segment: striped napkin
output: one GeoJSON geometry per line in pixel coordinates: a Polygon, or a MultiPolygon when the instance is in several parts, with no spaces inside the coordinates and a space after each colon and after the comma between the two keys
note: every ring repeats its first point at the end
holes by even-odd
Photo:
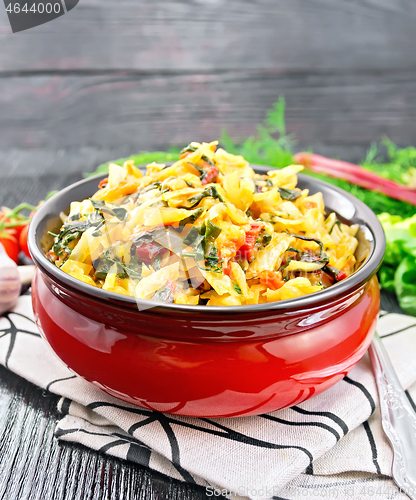
{"type": "MultiPolygon", "coordinates": [[[[59,409],[63,417],[56,424],[56,436],[59,440],[79,443],[98,451],[140,464],[182,481],[201,485],[209,497],[264,499],[287,500],[306,498],[368,499],[407,498],[395,485],[391,478],[392,452],[381,428],[376,385],[367,354],[347,376],[326,392],[294,407],[258,416],[224,419],[179,417],[136,407],[105,394],[71,372],[55,355],[41,337],[33,319],[30,295],[21,296],[14,310],[0,318],[0,363],[31,382],[60,396],[59,409]]],[[[389,353],[401,382],[413,406],[416,399],[416,318],[397,314],[383,314],[379,321],[378,330],[389,353]]]]}

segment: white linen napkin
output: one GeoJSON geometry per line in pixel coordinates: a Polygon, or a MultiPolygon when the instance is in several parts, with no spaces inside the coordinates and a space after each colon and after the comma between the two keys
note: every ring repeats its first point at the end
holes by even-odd
{"type": "MultiPolygon", "coordinates": [[[[61,396],[58,407],[63,416],[56,424],[56,437],[61,440],[80,443],[95,450],[143,465],[177,479],[202,485],[208,496],[217,497],[261,499],[335,498],[349,500],[353,498],[368,499],[407,498],[391,480],[392,451],[381,427],[376,386],[368,355],[346,377],[324,393],[294,407],[259,416],[223,419],[174,416],[136,407],[109,396],[74,374],[56,356],[42,338],[34,322],[30,295],[23,295],[13,311],[0,318],[0,363],[31,382],[61,396]]],[[[416,398],[416,318],[397,314],[384,314],[379,320],[378,331],[389,353],[401,382],[411,402],[416,398]]]]}

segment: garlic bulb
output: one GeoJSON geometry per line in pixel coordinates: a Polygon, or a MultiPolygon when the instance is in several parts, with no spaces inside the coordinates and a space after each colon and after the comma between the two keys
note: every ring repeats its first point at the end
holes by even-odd
{"type": "Polygon", "coordinates": [[[8,256],[3,246],[0,243],[0,315],[9,310],[14,306],[21,292],[21,283],[17,266],[8,256]]]}
{"type": "Polygon", "coordinates": [[[23,265],[17,267],[20,279],[21,284],[22,286],[26,286],[30,285],[33,279],[35,269],[35,265],[23,265]]]}

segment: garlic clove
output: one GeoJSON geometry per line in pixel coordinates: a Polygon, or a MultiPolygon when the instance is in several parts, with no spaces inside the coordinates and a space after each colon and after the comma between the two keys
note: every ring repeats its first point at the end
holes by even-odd
{"type": "Polygon", "coordinates": [[[23,266],[18,266],[17,268],[22,286],[30,285],[33,279],[34,273],[34,272],[36,268],[34,265],[21,265],[23,266]]]}
{"type": "Polygon", "coordinates": [[[13,260],[9,258],[3,246],[0,243],[0,315],[12,308],[16,303],[21,291],[21,284],[18,267],[13,260]]]}

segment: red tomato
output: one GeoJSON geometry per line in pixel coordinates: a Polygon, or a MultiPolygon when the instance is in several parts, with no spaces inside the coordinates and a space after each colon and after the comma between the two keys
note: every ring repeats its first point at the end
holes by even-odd
{"type": "Polygon", "coordinates": [[[227,262],[227,264],[224,268],[223,266],[223,273],[228,276],[230,277],[231,275],[231,267],[230,262],[227,262]]]}
{"type": "Polygon", "coordinates": [[[254,259],[255,249],[256,240],[261,231],[263,227],[263,223],[252,223],[250,230],[246,231],[245,242],[239,249],[237,253],[237,258],[246,258],[250,262],[254,259]]]}
{"type": "Polygon", "coordinates": [[[13,234],[19,242],[20,236],[21,234],[26,227],[28,227],[28,223],[23,225],[12,227],[14,228],[9,228],[8,231],[11,231],[15,234],[13,234]]]}
{"type": "MultiPolygon", "coordinates": [[[[20,222],[25,222],[24,224],[6,228],[7,233],[13,235],[18,241],[23,228],[30,222],[28,221],[20,221],[17,217],[7,218],[4,221],[5,212],[0,211],[0,219],[2,223],[9,224],[20,222]]],[[[30,219],[34,213],[33,211],[30,216],[30,219]]]]}
{"type": "Polygon", "coordinates": [[[136,255],[139,262],[143,262],[146,264],[152,264],[157,255],[162,252],[165,252],[166,249],[157,243],[155,242],[150,242],[146,243],[142,243],[136,250],[136,255]]]}
{"type": "Polygon", "coordinates": [[[19,239],[19,243],[20,249],[27,257],[31,258],[28,248],[27,238],[28,236],[29,224],[28,224],[24,226],[23,227],[20,233],[19,239]]]}
{"type": "Polygon", "coordinates": [[[281,273],[267,270],[265,270],[260,272],[260,283],[265,285],[272,290],[277,290],[283,286],[285,282],[282,278],[281,273]]]}
{"type": "Polygon", "coordinates": [[[0,242],[3,246],[7,254],[13,261],[17,263],[19,254],[19,244],[17,239],[13,235],[3,231],[0,235],[0,242]]]}
{"type": "Polygon", "coordinates": [[[207,165],[207,172],[201,181],[202,185],[205,185],[214,181],[218,175],[219,173],[219,169],[215,166],[211,165],[206,162],[204,162],[204,166],[207,165]]]}
{"type": "Polygon", "coordinates": [[[19,238],[20,231],[17,230],[16,227],[12,227],[14,228],[6,228],[2,230],[0,230],[1,233],[7,232],[7,236],[8,235],[12,236],[18,240],[19,238]]]}
{"type": "Polygon", "coordinates": [[[337,275],[336,281],[340,281],[347,278],[347,274],[343,271],[339,271],[341,272],[337,275]]]}

